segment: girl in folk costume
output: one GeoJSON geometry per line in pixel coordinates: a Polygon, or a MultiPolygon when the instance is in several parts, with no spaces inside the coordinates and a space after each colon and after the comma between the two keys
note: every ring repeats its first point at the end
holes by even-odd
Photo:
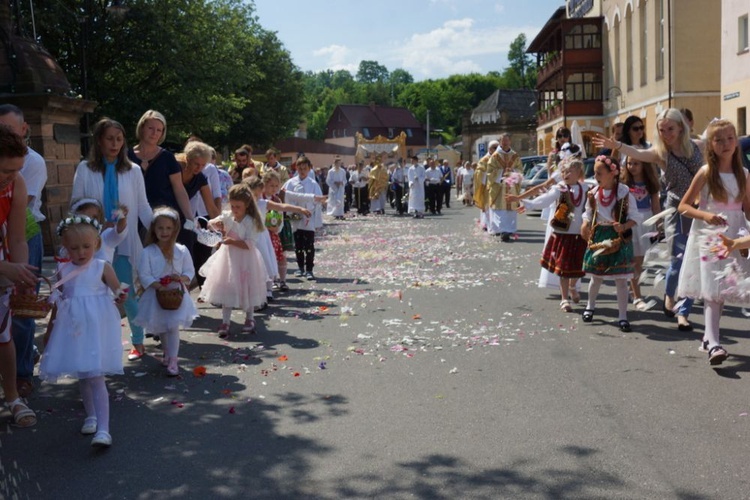
{"type": "MultiPolygon", "coordinates": [[[[626,158],[626,168],[622,168],[621,182],[628,186],[636,202],[642,221],[661,212],[659,194],[660,196],[660,184],[656,174],[655,166],[633,158],[626,158]]],[[[633,238],[634,268],[635,274],[630,284],[632,293],[634,306],[640,311],[647,311],[650,307],[642,298],[639,281],[642,272],[645,252],[649,245],[650,240],[644,239],[644,235],[652,229],[638,223],[633,229],[633,238]]]]}
{"type": "Polygon", "coordinates": [[[746,235],[746,214],[750,212],[750,178],[742,165],[741,154],[734,125],[726,120],[715,120],[707,127],[707,163],[700,168],[679,205],[678,210],[686,216],[694,219],[688,238],[677,288],[678,296],[703,299],[705,326],[702,348],[708,351],[708,358],[711,365],[718,365],[728,357],[727,351],[720,345],[720,330],[719,326],[723,304],[727,302],[748,305],[750,301],[750,290],[741,285],[750,274],[750,262],[746,258],[733,255],[727,259],[727,252],[722,242],[727,242],[726,247],[731,251],[737,248],[747,248],[747,238],[740,239],[740,244],[732,242],[731,238],[746,235]],[[700,199],[698,209],[693,206],[696,199],[700,199]]]}
{"type": "Polygon", "coordinates": [[[569,293],[575,290],[575,281],[585,275],[582,268],[584,254],[586,249],[586,240],[581,237],[582,216],[585,208],[585,195],[588,189],[583,182],[583,163],[579,160],[573,160],[560,168],[563,181],[555,185],[546,193],[532,200],[524,202],[524,207],[541,209],[555,202],[555,211],[549,222],[553,232],[546,243],[540,264],[544,269],[559,276],[561,296],[561,310],[571,312],[572,308],[568,300],[569,293]]]}
{"type": "Polygon", "coordinates": [[[238,308],[245,311],[245,320],[242,333],[255,333],[254,307],[259,307],[265,302],[267,273],[263,259],[257,247],[259,236],[266,230],[249,186],[245,182],[230,187],[229,194],[230,210],[209,222],[209,227],[222,232],[224,236],[221,247],[209,259],[198,272],[207,278],[199,296],[207,303],[222,304],[222,322],[217,332],[220,338],[228,337],[232,308],[238,308]]]}
{"type": "Polygon", "coordinates": [[[169,376],[177,376],[179,372],[178,362],[179,346],[179,329],[190,327],[198,312],[186,288],[190,283],[195,274],[192,256],[186,247],[176,241],[180,232],[180,217],[177,211],[169,207],[164,206],[155,208],[146,241],[147,246],[141,254],[137,271],[139,279],[144,291],[138,303],[139,307],[135,322],[161,338],[164,351],[162,362],[169,376]],[[166,310],[161,305],[156,293],[169,290],[181,290],[181,301],[175,309],[166,310]]]}
{"type": "MultiPolygon", "coordinates": [[[[345,188],[347,183],[346,176],[346,171],[341,167],[342,161],[338,156],[334,161],[333,166],[328,172],[326,178],[326,183],[329,189],[328,193],[327,210],[327,214],[338,220],[344,220],[345,188]]],[[[266,183],[265,175],[263,179],[266,183]]]]}
{"type": "Polygon", "coordinates": [[[490,157],[487,168],[488,204],[488,215],[487,228],[489,233],[495,235],[500,233],[502,241],[506,242],[510,241],[511,237],[517,230],[517,202],[510,202],[506,200],[507,194],[520,194],[520,182],[522,178],[522,162],[516,152],[511,149],[511,140],[509,134],[504,134],[501,139],[501,145],[490,157]]]}
{"type": "Polygon", "coordinates": [[[592,323],[598,293],[604,278],[615,280],[618,306],[618,323],[621,331],[628,332],[632,330],[627,319],[628,291],[628,282],[633,276],[632,228],[636,225],[639,219],[636,202],[627,186],[619,182],[619,166],[616,160],[606,156],[598,156],[594,165],[595,177],[599,185],[588,193],[581,234],[589,243],[584,256],[584,270],[591,278],[588,293],[588,302],[582,316],[583,322],[592,323]]]}
{"type": "MultiPolygon", "coordinates": [[[[309,217],[312,213],[305,208],[293,205],[276,202],[264,196],[265,190],[264,181],[256,177],[252,177],[245,181],[250,188],[258,208],[259,214],[266,226],[266,230],[259,236],[258,247],[264,259],[269,276],[286,277],[280,274],[281,270],[278,264],[278,255],[280,250],[283,257],[280,239],[278,244],[274,244],[272,234],[279,238],[277,233],[283,222],[283,212],[297,213],[309,217]]],[[[267,298],[272,299],[270,292],[267,286],[267,298]]],[[[278,179],[278,175],[273,171],[274,176],[278,179]]],[[[276,188],[278,189],[278,180],[276,188]]]]}
{"type": "Polygon", "coordinates": [[[369,177],[368,186],[370,202],[370,208],[373,213],[381,215],[385,213],[386,196],[386,192],[388,188],[388,173],[386,167],[381,162],[379,157],[377,157],[375,166],[371,169],[369,177]]]}
{"type": "Polygon", "coordinates": [[[58,271],[60,278],[56,286],[61,291],[55,291],[52,296],[56,306],[51,319],[52,326],[41,362],[39,371],[41,379],[55,381],[61,377],[78,378],[86,415],[81,434],[94,434],[91,445],[97,447],[109,447],[112,443],[109,426],[109,397],[104,376],[123,373],[120,315],[113,300],[113,292],[119,302],[124,301],[128,290],[121,290],[121,285],[112,266],[104,260],[95,258],[95,253],[101,245],[98,220],[85,216],[74,216],[63,220],[58,226],[57,232],[70,260],[61,264],[58,271]]]}

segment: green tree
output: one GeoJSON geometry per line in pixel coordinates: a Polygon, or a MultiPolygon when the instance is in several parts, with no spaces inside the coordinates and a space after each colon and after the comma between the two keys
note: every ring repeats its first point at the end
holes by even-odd
{"type": "Polygon", "coordinates": [[[510,66],[506,71],[506,77],[509,81],[507,82],[514,88],[534,88],[536,83],[536,69],[531,56],[526,52],[527,48],[527,42],[526,35],[521,33],[511,42],[508,54],[508,59],[510,66]]]}
{"type": "Polygon", "coordinates": [[[85,37],[89,98],[99,103],[95,116],[107,115],[122,122],[132,134],[138,119],[146,109],[156,109],[164,113],[168,121],[168,140],[181,143],[187,134],[193,132],[212,142],[224,144],[242,136],[242,142],[265,144],[285,135],[296,126],[302,107],[302,88],[299,81],[299,72],[274,34],[262,29],[255,15],[253,3],[240,0],[128,0],[128,14],[121,20],[114,19],[105,9],[109,2],[102,0],[36,0],[33,4],[41,43],[58,59],[75,89],[81,93],[81,51],[85,37]],[[253,127],[243,124],[249,117],[255,122],[253,127]]]}
{"type": "Polygon", "coordinates": [[[356,77],[356,81],[363,83],[374,83],[378,82],[382,83],[388,81],[389,77],[388,69],[385,66],[381,65],[375,61],[364,60],[360,62],[358,71],[356,77]]]}

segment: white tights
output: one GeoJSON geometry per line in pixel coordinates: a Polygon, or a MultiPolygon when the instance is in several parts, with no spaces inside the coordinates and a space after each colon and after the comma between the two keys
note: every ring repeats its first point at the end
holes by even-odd
{"type": "Polygon", "coordinates": [[[97,422],[97,430],[102,431],[109,432],[109,397],[104,376],[88,378],[79,380],[79,386],[87,419],[95,417],[97,422]]]}
{"type": "Polygon", "coordinates": [[[704,306],[704,315],[705,321],[704,336],[703,340],[708,342],[708,348],[711,349],[712,347],[720,345],[720,322],[723,304],[722,302],[705,300],[704,298],[703,308],[704,306]]]}
{"type": "MultiPolygon", "coordinates": [[[[232,309],[231,307],[222,307],[222,323],[229,325],[230,323],[232,309]]],[[[254,318],[254,312],[251,308],[251,310],[245,312],[246,316],[246,321],[254,318]]]]}
{"type": "MultiPolygon", "coordinates": [[[[618,307],[618,320],[627,320],[628,294],[628,279],[615,279],[616,292],[618,307]]],[[[589,284],[588,293],[588,300],[586,309],[595,310],[596,300],[601,286],[603,282],[604,278],[600,277],[592,277],[589,284]]]]}
{"type": "Polygon", "coordinates": [[[159,334],[161,338],[164,353],[165,357],[172,358],[177,358],[179,353],[179,346],[180,342],[179,335],[179,327],[175,327],[159,334]]]}

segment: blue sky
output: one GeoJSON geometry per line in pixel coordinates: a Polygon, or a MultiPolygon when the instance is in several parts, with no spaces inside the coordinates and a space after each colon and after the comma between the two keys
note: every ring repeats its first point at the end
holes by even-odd
{"type": "Polygon", "coordinates": [[[276,32],[298,67],[312,71],[345,69],[356,75],[360,60],[374,60],[392,70],[399,68],[407,70],[417,80],[474,72],[502,71],[507,65],[507,53],[510,43],[521,33],[525,33],[529,43],[558,7],[565,5],[564,0],[382,0],[375,1],[346,0],[255,0],[256,12],[260,23],[265,29],[276,32]]]}

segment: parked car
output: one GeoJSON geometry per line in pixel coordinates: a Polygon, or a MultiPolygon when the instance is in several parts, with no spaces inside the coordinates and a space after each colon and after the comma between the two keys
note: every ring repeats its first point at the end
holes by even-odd
{"type": "Polygon", "coordinates": [[[523,172],[524,176],[536,165],[546,162],[547,158],[546,156],[528,156],[524,157],[521,157],[521,161],[523,166],[523,172]]]}
{"type": "Polygon", "coordinates": [[[539,163],[533,167],[529,171],[524,178],[521,183],[521,190],[524,191],[528,189],[543,183],[548,179],[548,172],[546,167],[546,163],[539,163]]]}

